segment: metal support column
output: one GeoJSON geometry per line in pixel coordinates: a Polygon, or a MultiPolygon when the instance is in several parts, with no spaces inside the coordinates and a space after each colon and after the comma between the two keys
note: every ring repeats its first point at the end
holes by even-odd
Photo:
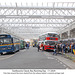
{"type": "Polygon", "coordinates": [[[70,30],[68,30],[68,40],[70,37],[70,30]]]}

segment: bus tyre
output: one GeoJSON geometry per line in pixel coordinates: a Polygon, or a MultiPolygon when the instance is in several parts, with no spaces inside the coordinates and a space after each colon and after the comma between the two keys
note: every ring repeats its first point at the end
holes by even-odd
{"type": "Polygon", "coordinates": [[[21,50],[16,51],[19,52],[21,50]]]}
{"type": "Polygon", "coordinates": [[[2,56],[3,54],[4,53],[0,53],[2,56]]]}
{"type": "Polygon", "coordinates": [[[14,52],[11,53],[15,54],[15,50],[14,52]]]}

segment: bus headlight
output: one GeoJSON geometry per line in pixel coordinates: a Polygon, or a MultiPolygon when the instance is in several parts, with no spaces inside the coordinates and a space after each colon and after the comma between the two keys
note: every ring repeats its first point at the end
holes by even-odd
{"type": "Polygon", "coordinates": [[[11,47],[8,47],[8,49],[11,49],[11,47]]]}

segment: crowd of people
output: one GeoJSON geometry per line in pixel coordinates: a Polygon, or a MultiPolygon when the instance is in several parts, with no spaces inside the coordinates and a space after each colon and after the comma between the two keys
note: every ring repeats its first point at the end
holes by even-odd
{"type": "Polygon", "coordinates": [[[59,44],[55,43],[54,48],[53,56],[55,53],[57,56],[57,53],[61,52],[63,54],[70,52],[73,54],[75,54],[75,43],[71,42],[70,44],[68,43],[57,43],[59,44]]]}
{"type": "MultiPolygon", "coordinates": [[[[63,43],[59,42],[61,43],[55,43],[54,46],[54,50],[53,55],[56,54],[57,55],[60,51],[62,55],[63,54],[71,52],[73,54],[75,54],[75,43],[71,42],[72,43],[63,43]]],[[[41,47],[42,49],[40,50],[43,50],[43,45],[44,47],[43,43],[41,43],[41,47]]],[[[39,43],[38,44],[38,53],[40,49],[39,43]]]]}

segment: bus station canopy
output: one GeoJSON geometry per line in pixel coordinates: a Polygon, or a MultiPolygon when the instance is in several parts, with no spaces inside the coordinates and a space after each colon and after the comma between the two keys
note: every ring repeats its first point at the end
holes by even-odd
{"type": "Polygon", "coordinates": [[[0,4],[0,28],[1,32],[5,32],[6,33],[11,34],[18,37],[22,39],[29,39],[38,38],[39,35],[47,32],[57,32],[59,35],[63,29],[70,26],[71,25],[75,22],[74,19],[75,21],[75,3],[73,2],[53,2],[51,3],[41,3],[40,6],[37,2],[35,5],[32,3],[29,5],[28,3],[24,4],[23,3],[19,4],[17,3],[13,4],[9,3],[11,4],[7,4],[5,3],[4,5],[0,4]]]}

